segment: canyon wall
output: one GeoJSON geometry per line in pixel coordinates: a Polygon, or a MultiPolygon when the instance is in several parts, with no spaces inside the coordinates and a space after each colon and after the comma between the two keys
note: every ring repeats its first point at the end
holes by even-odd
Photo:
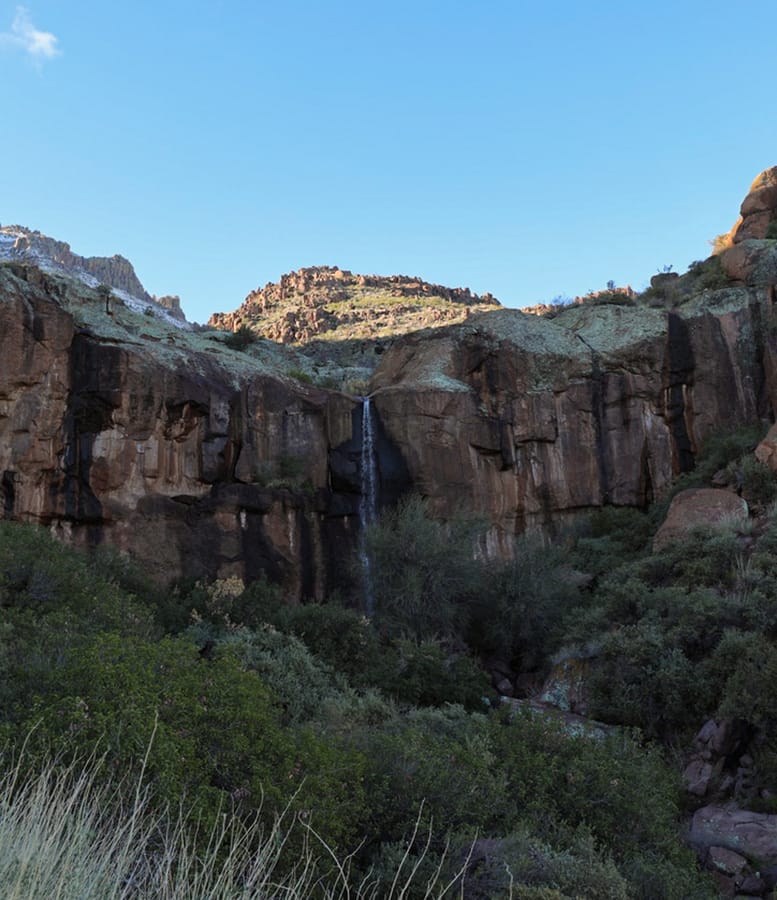
{"type": "MultiPolygon", "coordinates": [[[[293,379],[295,350],[261,340],[244,353],[230,349],[223,332],[184,333],[117,303],[109,313],[96,290],[28,265],[0,265],[0,500],[5,518],[41,523],[70,542],[85,546],[106,542],[132,554],[153,576],[268,577],[283,584],[289,599],[319,599],[351,579],[350,560],[359,532],[361,400],[293,379]]],[[[690,468],[706,435],[775,416],[774,289],[763,266],[741,281],[688,294],[680,305],[581,304],[549,318],[504,309],[480,314],[460,324],[398,337],[380,357],[372,381],[380,504],[391,504],[405,492],[419,491],[439,517],[476,513],[489,522],[488,554],[509,557],[517,535],[530,528],[554,535],[575,515],[607,504],[644,506],[665,490],[675,475],[690,468]]]]}
{"type": "Polygon", "coordinates": [[[690,468],[705,436],[773,416],[775,402],[774,349],[771,334],[773,291],[770,287],[733,286],[700,294],[679,309],[611,305],[577,306],[550,320],[506,310],[482,315],[473,323],[404,338],[385,353],[374,378],[375,406],[385,433],[405,461],[412,485],[428,497],[435,513],[445,519],[464,509],[482,515],[491,524],[488,553],[508,556],[515,536],[530,528],[554,535],[574,514],[609,504],[643,507],[666,489],[674,476],[690,468]]]}
{"type": "MultiPolygon", "coordinates": [[[[96,293],[26,266],[1,266],[0,271],[0,494],[5,517],[42,524],[72,543],[85,546],[106,542],[131,553],[154,577],[237,575],[250,580],[263,573],[283,583],[289,598],[319,598],[348,576],[343,550],[355,541],[358,505],[357,447],[347,451],[361,407],[358,401],[341,394],[319,390],[236,359],[231,371],[229,353],[219,347],[195,349],[184,334],[168,335],[163,349],[157,335],[139,333],[131,340],[100,334],[93,324],[103,307],[96,293]],[[330,488],[328,453],[340,444],[338,488],[330,488]],[[79,323],[83,311],[92,317],[92,324],[79,323]],[[171,341],[177,341],[180,352],[171,356],[171,341]]],[[[145,328],[162,327],[135,315],[145,328]]]]}

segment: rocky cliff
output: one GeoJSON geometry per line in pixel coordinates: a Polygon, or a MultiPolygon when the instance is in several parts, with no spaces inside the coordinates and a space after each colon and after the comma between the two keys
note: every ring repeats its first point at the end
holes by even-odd
{"type": "Polygon", "coordinates": [[[32,267],[14,264],[0,266],[0,474],[4,517],[38,522],[78,545],[108,542],[131,553],[161,580],[177,575],[239,576],[250,579],[263,572],[285,584],[289,597],[320,597],[345,575],[338,547],[351,544],[356,529],[357,489],[344,478],[338,491],[331,488],[328,461],[330,450],[351,440],[357,401],[344,395],[313,389],[283,375],[295,359],[262,342],[243,354],[229,349],[218,334],[184,334],[165,323],[118,305],[109,317],[97,292],[32,267]]]}
{"type": "MultiPolygon", "coordinates": [[[[0,266],[0,485],[4,516],[40,522],[78,544],[108,541],[131,552],[161,578],[181,574],[254,577],[263,572],[284,584],[291,598],[323,597],[332,586],[348,580],[346,558],[358,537],[362,404],[359,398],[297,380],[307,363],[295,348],[261,339],[239,353],[222,332],[184,333],[118,302],[109,315],[97,291],[32,266],[13,263],[0,266]]],[[[372,391],[379,501],[386,505],[408,490],[422,493],[443,519],[462,511],[482,515],[491,523],[487,553],[507,557],[517,535],[529,528],[551,533],[578,513],[607,504],[643,506],[666,489],[673,476],[692,467],[701,442],[709,433],[773,417],[777,400],[774,287],[777,276],[777,239],[745,238],[723,255],[696,265],[683,277],[659,280],[643,298],[616,292],[539,317],[494,307],[455,324],[417,331],[374,346],[372,391]],[[759,241],[753,256],[732,257],[751,241],[759,241]]],[[[346,293],[356,276],[331,269],[302,273],[293,283],[307,287],[343,281],[346,293]]],[[[396,291],[419,289],[399,278],[396,291]]]]}
{"type": "Polygon", "coordinates": [[[553,532],[571,514],[607,504],[643,506],[666,489],[673,476],[692,467],[702,439],[710,433],[774,415],[774,346],[763,323],[772,316],[772,289],[733,287],[701,294],[683,307],[672,309],[614,306],[576,307],[549,321],[506,310],[442,332],[414,336],[396,344],[383,357],[374,379],[374,404],[386,433],[406,462],[411,482],[430,498],[437,513],[448,518],[460,507],[485,515],[492,523],[490,552],[507,555],[515,535],[531,527],[553,532]]]}

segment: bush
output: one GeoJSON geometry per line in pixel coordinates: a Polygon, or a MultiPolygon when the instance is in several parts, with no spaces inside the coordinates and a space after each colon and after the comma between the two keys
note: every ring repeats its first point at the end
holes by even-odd
{"type": "MultiPolygon", "coordinates": [[[[677,821],[679,813],[679,779],[665,766],[656,750],[641,746],[624,732],[602,738],[583,733],[571,733],[561,720],[529,710],[505,711],[491,720],[491,751],[508,777],[505,798],[513,803],[520,819],[555,826],[563,822],[572,829],[584,824],[601,846],[610,849],[617,862],[644,852],[656,852],[670,859],[677,851],[677,821]],[[622,827],[623,822],[629,822],[628,830],[622,827]]],[[[533,829],[543,835],[539,824],[533,829]]]]}
{"type": "Polygon", "coordinates": [[[98,638],[41,687],[41,695],[26,724],[16,731],[21,738],[34,723],[40,723],[31,733],[27,749],[44,755],[50,750],[68,760],[88,754],[96,744],[105,752],[109,772],[138,773],[145,757],[145,772],[156,804],[176,808],[186,796],[187,808],[210,824],[223,804],[237,813],[260,809],[268,822],[291,801],[294,809],[314,817],[315,827],[333,846],[354,836],[363,803],[360,781],[361,759],[354,753],[345,753],[303,731],[293,732],[282,727],[280,710],[272,694],[254,673],[243,671],[236,657],[224,654],[209,662],[187,641],[167,639],[155,644],[106,635],[98,638]]]}
{"type": "Polygon", "coordinates": [[[439,636],[449,636],[461,631],[466,617],[466,606],[477,585],[480,572],[475,555],[475,542],[481,529],[478,524],[460,518],[445,524],[430,517],[424,500],[414,496],[400,502],[396,508],[384,512],[380,518],[366,529],[365,546],[370,562],[375,609],[374,619],[379,628],[388,634],[412,636],[417,639],[439,636]]]}
{"type": "Polygon", "coordinates": [[[60,544],[41,528],[0,521],[0,634],[2,641],[0,652],[0,707],[6,717],[26,714],[31,695],[39,683],[65,664],[100,631],[109,629],[128,637],[150,637],[153,629],[152,615],[148,608],[116,583],[111,572],[92,564],[86,556],[60,544]]]}
{"type": "Polygon", "coordinates": [[[257,335],[248,324],[242,324],[233,332],[226,333],[223,342],[228,348],[239,351],[243,351],[247,350],[249,346],[259,340],[257,335]]]}
{"type": "Polygon", "coordinates": [[[472,602],[467,640],[482,655],[497,656],[523,670],[530,670],[540,666],[548,655],[557,649],[562,636],[561,625],[563,617],[578,600],[578,592],[572,582],[563,552],[560,548],[546,547],[531,537],[517,541],[514,558],[504,565],[495,564],[492,572],[483,572],[481,587],[472,602]]]}

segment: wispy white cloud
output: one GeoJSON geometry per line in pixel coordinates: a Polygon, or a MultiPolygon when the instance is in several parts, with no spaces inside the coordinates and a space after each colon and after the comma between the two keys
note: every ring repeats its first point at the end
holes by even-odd
{"type": "Polygon", "coordinates": [[[6,32],[0,32],[0,48],[18,49],[22,51],[38,63],[58,56],[61,52],[58,46],[58,39],[53,33],[39,30],[33,23],[26,7],[18,6],[10,30],[6,32]]]}

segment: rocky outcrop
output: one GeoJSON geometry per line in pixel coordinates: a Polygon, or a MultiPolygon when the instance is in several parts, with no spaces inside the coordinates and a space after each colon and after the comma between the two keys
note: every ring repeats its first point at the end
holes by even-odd
{"type": "Polygon", "coordinates": [[[93,285],[102,283],[144,301],[151,302],[152,298],[145,290],[129,261],[120,255],[109,257],[83,257],[72,252],[70,245],[24,227],[12,225],[0,227],[0,260],[11,260],[30,263],[40,267],[84,280],[93,285]]]}
{"type": "Polygon", "coordinates": [[[183,334],[121,307],[108,318],[97,293],[29,267],[0,265],[0,495],[5,517],[40,523],[72,543],[83,545],[108,542],[131,553],[147,570],[163,580],[182,575],[257,577],[261,572],[284,584],[290,599],[321,597],[348,574],[343,559],[357,532],[358,486],[343,478],[335,491],[330,486],[328,456],[350,441],[361,404],[341,394],[321,391],[283,377],[275,361],[229,351],[218,338],[183,334]]]}
{"type": "Polygon", "coordinates": [[[215,313],[208,323],[219,329],[234,330],[245,324],[264,337],[284,343],[302,344],[324,336],[347,340],[400,334],[432,325],[442,325],[462,321],[473,311],[498,308],[500,304],[491,294],[479,296],[466,288],[450,288],[425,282],[421,279],[398,275],[392,276],[359,275],[336,267],[312,267],[283,275],[278,283],[271,283],[250,293],[234,313],[215,313]]]}
{"type": "Polygon", "coordinates": [[[741,206],[740,216],[732,231],[732,239],[735,244],[750,239],[762,239],[766,237],[771,223],[777,221],[777,167],[771,167],[758,175],[751,185],[750,189],[741,206]]]}

